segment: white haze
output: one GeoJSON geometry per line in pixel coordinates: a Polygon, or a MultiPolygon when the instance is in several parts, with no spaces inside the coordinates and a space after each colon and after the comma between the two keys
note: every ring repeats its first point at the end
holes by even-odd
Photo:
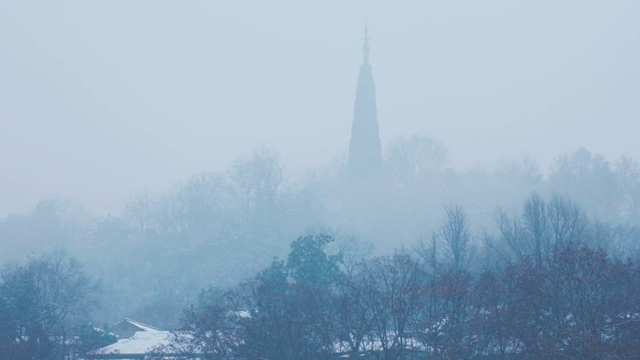
{"type": "Polygon", "coordinates": [[[602,1],[328,1],[74,1],[36,2],[0,0],[0,216],[29,209],[46,196],[68,196],[86,203],[90,209],[102,214],[116,210],[132,193],[147,188],[158,191],[196,172],[222,171],[238,156],[263,143],[279,149],[289,170],[301,170],[322,164],[346,152],[352,118],[355,83],[361,58],[361,40],[365,19],[369,22],[372,62],[378,94],[379,119],[383,143],[403,134],[428,133],[448,146],[453,167],[491,166],[497,159],[532,155],[546,168],[557,155],[583,147],[612,159],[624,154],[640,159],[638,136],[640,117],[640,3],[636,0],[602,1]]]}

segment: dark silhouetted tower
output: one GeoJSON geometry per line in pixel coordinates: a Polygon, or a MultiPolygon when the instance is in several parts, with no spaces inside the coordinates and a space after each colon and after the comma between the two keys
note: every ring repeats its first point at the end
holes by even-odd
{"type": "Polygon", "coordinates": [[[351,182],[357,184],[374,182],[381,178],[382,168],[381,141],[379,135],[379,129],[377,117],[376,94],[372,70],[369,60],[369,40],[366,26],[363,47],[363,62],[360,67],[356,90],[354,113],[349,149],[348,166],[348,177],[351,182]]]}

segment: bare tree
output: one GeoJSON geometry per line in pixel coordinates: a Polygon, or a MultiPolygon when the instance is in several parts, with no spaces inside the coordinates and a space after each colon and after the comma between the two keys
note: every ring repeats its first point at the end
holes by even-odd
{"type": "MultiPolygon", "coordinates": [[[[530,247],[524,237],[521,223],[519,217],[515,215],[510,216],[504,209],[498,209],[495,216],[495,222],[500,234],[500,238],[502,241],[517,259],[521,259],[529,254],[530,254],[530,247]]],[[[510,256],[506,256],[506,260],[511,261],[510,256]]]]}
{"type": "Polygon", "coordinates": [[[431,172],[439,170],[447,163],[448,155],[448,151],[441,143],[426,135],[413,135],[410,137],[401,137],[391,141],[387,148],[386,154],[387,168],[392,177],[404,182],[418,179],[431,172]]]}
{"type": "Polygon", "coordinates": [[[360,263],[372,253],[373,247],[371,243],[367,243],[362,241],[353,235],[344,235],[336,238],[335,245],[338,256],[338,263],[340,266],[342,271],[348,274],[354,273],[358,264],[360,263]]]}
{"type": "Polygon", "coordinates": [[[550,224],[554,239],[554,246],[562,247],[570,243],[582,242],[586,240],[589,226],[589,221],[583,209],[573,201],[569,199],[554,195],[549,202],[548,211],[550,224]]]}
{"type": "Polygon", "coordinates": [[[149,191],[145,191],[138,195],[131,198],[125,205],[124,214],[124,218],[135,228],[137,233],[140,238],[145,238],[147,232],[152,225],[152,222],[155,214],[156,208],[155,200],[149,191]]]}
{"type": "Polygon", "coordinates": [[[466,213],[462,207],[456,205],[454,206],[449,206],[445,208],[446,213],[446,217],[438,233],[444,243],[446,252],[451,260],[453,268],[457,269],[461,269],[465,267],[469,259],[471,236],[469,228],[469,224],[466,213]]]}
{"type": "Polygon", "coordinates": [[[72,353],[69,329],[87,320],[90,312],[97,304],[96,292],[99,284],[88,276],[79,262],[62,252],[54,252],[32,259],[24,266],[4,266],[0,275],[0,298],[11,314],[10,331],[15,335],[5,339],[10,343],[1,344],[0,348],[17,350],[20,354],[19,358],[30,358],[45,359],[70,357],[72,353]]]}
{"type": "Polygon", "coordinates": [[[254,151],[247,157],[237,160],[233,165],[230,171],[229,175],[233,188],[233,193],[239,203],[245,211],[262,210],[268,209],[275,204],[276,199],[284,178],[283,167],[280,161],[279,154],[274,150],[264,146],[252,150],[254,151]]]}
{"type": "Polygon", "coordinates": [[[535,159],[531,157],[526,156],[521,158],[508,161],[503,159],[498,165],[496,171],[496,175],[508,182],[508,183],[519,186],[525,185],[530,187],[532,186],[539,185],[543,179],[542,173],[539,165],[535,159]]]}
{"type": "Polygon", "coordinates": [[[533,243],[533,252],[537,264],[540,265],[542,261],[543,255],[547,252],[549,247],[547,235],[548,224],[547,211],[547,207],[543,198],[535,192],[525,202],[522,216],[525,229],[527,230],[533,243]]]}
{"type": "Polygon", "coordinates": [[[361,287],[362,295],[361,300],[365,306],[372,341],[362,347],[384,360],[399,359],[407,358],[407,351],[412,349],[410,333],[413,318],[418,311],[421,301],[421,293],[423,289],[423,273],[419,263],[408,254],[396,251],[395,255],[375,258],[363,265],[361,282],[365,285],[361,287]]]}
{"type": "Polygon", "coordinates": [[[632,221],[636,221],[640,220],[640,163],[632,158],[623,155],[614,165],[615,174],[623,196],[622,203],[622,218],[632,221]]]}
{"type": "Polygon", "coordinates": [[[610,165],[602,155],[592,153],[585,149],[581,148],[569,154],[562,155],[557,158],[549,176],[549,183],[555,191],[562,195],[571,197],[587,208],[590,213],[604,220],[616,219],[619,215],[620,191],[617,185],[615,176],[610,165]]]}

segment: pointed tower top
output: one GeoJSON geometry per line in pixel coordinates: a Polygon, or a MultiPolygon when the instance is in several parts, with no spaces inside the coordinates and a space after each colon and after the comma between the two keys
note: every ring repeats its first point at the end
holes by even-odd
{"type": "Polygon", "coordinates": [[[351,136],[349,147],[348,170],[348,177],[352,183],[356,187],[372,184],[379,180],[382,173],[382,159],[377,114],[375,85],[371,66],[368,62],[369,54],[369,46],[368,27],[364,27],[363,62],[360,66],[357,80],[351,136]]]}
{"type": "Polygon", "coordinates": [[[368,30],[368,26],[366,22],[365,23],[364,36],[363,41],[364,39],[363,48],[363,61],[364,63],[368,63],[369,57],[369,43],[368,30]]]}

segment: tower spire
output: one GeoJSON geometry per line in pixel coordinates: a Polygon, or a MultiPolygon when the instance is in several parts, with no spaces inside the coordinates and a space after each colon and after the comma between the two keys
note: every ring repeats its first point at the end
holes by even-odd
{"type": "Polygon", "coordinates": [[[364,36],[363,41],[364,39],[363,46],[363,62],[368,63],[369,57],[369,51],[370,53],[369,46],[368,27],[368,25],[366,21],[365,23],[364,36]]]}
{"type": "Polygon", "coordinates": [[[349,146],[348,175],[354,186],[360,187],[366,184],[374,184],[382,173],[382,160],[376,102],[376,93],[371,64],[369,62],[369,47],[368,26],[364,25],[363,62],[360,66],[356,89],[351,137],[349,146]]]}

